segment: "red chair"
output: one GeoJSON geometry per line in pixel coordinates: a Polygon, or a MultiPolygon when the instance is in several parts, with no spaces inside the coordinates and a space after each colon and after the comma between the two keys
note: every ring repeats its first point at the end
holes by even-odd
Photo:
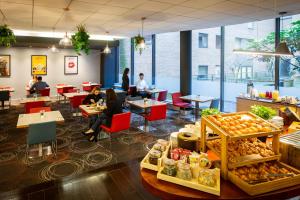
{"type": "Polygon", "coordinates": [[[173,106],[185,109],[186,108],[192,107],[191,106],[191,104],[183,101],[180,97],[182,96],[180,92],[176,92],[178,93],[173,93],[172,96],[172,100],[173,106]]]}
{"type": "Polygon", "coordinates": [[[79,106],[82,105],[83,100],[85,99],[87,95],[75,95],[70,102],[73,109],[78,110],[79,106]]]}
{"type": "Polygon", "coordinates": [[[50,96],[50,88],[44,88],[46,89],[42,89],[38,91],[41,96],[50,96]]]}
{"type": "Polygon", "coordinates": [[[136,86],[130,86],[128,92],[129,95],[132,95],[137,93],[137,89],[136,86]]]}
{"type": "Polygon", "coordinates": [[[75,88],[71,88],[66,92],[69,93],[76,93],[77,91],[77,89],[75,88]]]}
{"type": "Polygon", "coordinates": [[[84,82],[81,84],[90,84],[87,86],[81,86],[83,87],[83,91],[85,91],[90,92],[92,89],[92,85],[91,87],[90,82],[84,82]]]}
{"type": "Polygon", "coordinates": [[[165,101],[166,100],[168,91],[166,90],[164,91],[159,92],[158,96],[157,101],[165,101]]]}
{"type": "Polygon", "coordinates": [[[31,108],[44,107],[44,103],[45,105],[44,101],[35,101],[33,102],[29,102],[25,103],[24,108],[25,106],[25,113],[30,113],[30,110],[31,108]]]}
{"type": "Polygon", "coordinates": [[[30,113],[38,113],[43,110],[46,112],[50,112],[51,110],[51,108],[49,107],[37,107],[35,108],[30,108],[29,114],[30,113]]]}
{"type": "Polygon", "coordinates": [[[112,119],[111,126],[112,127],[108,127],[104,125],[99,126],[104,130],[104,131],[108,133],[110,140],[110,148],[111,146],[111,134],[114,133],[119,132],[125,130],[129,130],[130,126],[131,117],[131,113],[129,112],[125,112],[127,113],[114,114],[112,119]]]}
{"type": "Polygon", "coordinates": [[[167,107],[167,105],[165,104],[161,105],[152,106],[151,109],[150,113],[149,113],[145,115],[143,115],[145,119],[146,120],[151,121],[155,121],[162,120],[166,119],[167,107]]]}

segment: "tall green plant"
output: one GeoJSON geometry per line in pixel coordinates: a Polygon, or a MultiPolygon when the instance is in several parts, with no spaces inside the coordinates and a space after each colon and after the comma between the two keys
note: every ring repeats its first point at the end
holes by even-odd
{"type": "Polygon", "coordinates": [[[0,46],[10,47],[12,44],[16,43],[16,38],[12,30],[8,28],[9,27],[5,24],[0,26],[0,46]]]}
{"type": "Polygon", "coordinates": [[[83,26],[82,24],[77,26],[77,32],[73,35],[72,36],[71,41],[72,39],[72,44],[75,51],[80,56],[82,51],[86,54],[88,55],[90,50],[89,43],[89,37],[90,37],[84,25],[83,26]]]}

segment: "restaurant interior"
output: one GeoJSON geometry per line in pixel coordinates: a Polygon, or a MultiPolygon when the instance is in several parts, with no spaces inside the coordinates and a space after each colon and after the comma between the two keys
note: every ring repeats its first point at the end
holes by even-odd
{"type": "Polygon", "coordinates": [[[281,199],[300,200],[300,0],[294,0],[56,0],[0,0],[0,199],[165,199],[281,199]]]}

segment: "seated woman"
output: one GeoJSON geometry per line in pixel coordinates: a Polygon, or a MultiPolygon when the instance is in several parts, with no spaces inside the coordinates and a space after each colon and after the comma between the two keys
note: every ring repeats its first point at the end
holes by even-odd
{"type": "Polygon", "coordinates": [[[86,97],[83,101],[83,104],[87,105],[88,104],[94,104],[98,102],[99,100],[103,98],[103,96],[100,92],[100,89],[98,87],[94,87],[93,89],[86,97]]]}
{"type": "Polygon", "coordinates": [[[111,126],[112,118],[114,114],[117,114],[122,113],[122,102],[119,100],[118,99],[113,89],[110,89],[106,90],[106,107],[107,107],[97,119],[90,129],[82,133],[85,135],[91,135],[91,138],[90,136],[89,141],[93,141],[97,142],[97,137],[101,130],[100,126],[103,124],[107,126],[111,126]]]}

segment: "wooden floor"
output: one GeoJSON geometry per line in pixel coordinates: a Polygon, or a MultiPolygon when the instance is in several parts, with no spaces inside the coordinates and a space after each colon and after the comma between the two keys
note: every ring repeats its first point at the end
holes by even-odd
{"type": "Polygon", "coordinates": [[[95,199],[100,200],[113,199],[120,200],[125,199],[129,200],[152,199],[158,199],[153,196],[144,189],[140,179],[139,170],[139,159],[125,163],[121,163],[114,165],[82,175],[81,177],[70,180],[65,180],[61,182],[50,182],[37,185],[24,189],[21,191],[12,191],[8,193],[4,193],[0,195],[0,199],[17,199],[40,200],[46,199],[53,200],[57,199],[72,200],[91,200],[95,199]]]}

